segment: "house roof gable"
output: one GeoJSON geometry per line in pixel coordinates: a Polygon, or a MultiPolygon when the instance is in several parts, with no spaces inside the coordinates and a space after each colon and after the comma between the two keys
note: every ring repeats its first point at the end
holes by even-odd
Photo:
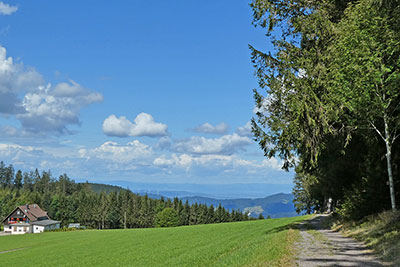
{"type": "Polygon", "coordinates": [[[47,217],[45,218],[49,219],[47,212],[43,211],[37,204],[30,204],[28,205],[24,205],[16,207],[2,222],[3,223],[18,209],[26,215],[31,222],[33,221],[37,221],[40,218],[47,217]]]}

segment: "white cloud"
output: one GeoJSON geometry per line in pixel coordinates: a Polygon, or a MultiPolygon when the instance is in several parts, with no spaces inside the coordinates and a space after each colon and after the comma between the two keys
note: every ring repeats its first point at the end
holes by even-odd
{"type": "Polygon", "coordinates": [[[266,159],[262,157],[258,159],[252,159],[244,158],[238,154],[227,155],[205,154],[174,153],[155,151],[152,147],[136,140],[126,143],[106,142],[94,148],[83,147],[77,147],[68,143],[61,146],[54,146],[40,145],[32,146],[12,144],[0,144],[0,158],[7,164],[12,163],[16,168],[26,171],[38,168],[42,170],[50,169],[55,176],[66,172],[71,178],[80,180],[85,179],[102,180],[106,179],[117,180],[129,180],[139,176],[142,181],[155,178],[160,183],[164,179],[174,179],[180,177],[181,181],[199,182],[203,181],[224,183],[233,179],[255,179],[261,181],[285,173],[281,168],[281,162],[276,159],[266,159]]]}
{"type": "Polygon", "coordinates": [[[31,146],[24,146],[13,144],[0,144],[0,155],[5,156],[7,156],[19,154],[22,152],[29,153],[33,153],[37,152],[41,153],[41,150],[38,149],[31,146]]]}
{"type": "MultiPolygon", "coordinates": [[[[80,125],[79,114],[81,109],[94,102],[102,101],[103,97],[100,93],[92,92],[71,80],[67,83],[65,82],[57,84],[54,87],[50,84],[45,85],[42,75],[32,68],[26,67],[21,63],[15,63],[12,57],[7,57],[6,49],[0,46],[0,113],[8,115],[14,115],[21,123],[23,128],[18,131],[20,132],[36,134],[41,133],[61,134],[70,132],[68,128],[69,125],[80,125]],[[24,94],[23,98],[19,97],[24,94]]],[[[8,133],[11,133],[10,127],[8,133]]]]}
{"type": "Polygon", "coordinates": [[[262,166],[264,167],[282,171],[283,162],[278,160],[277,159],[273,157],[273,158],[264,159],[262,162],[262,166]]]}
{"type": "Polygon", "coordinates": [[[200,125],[193,129],[195,132],[211,134],[226,134],[229,128],[228,124],[224,123],[221,123],[214,126],[208,123],[203,123],[205,124],[200,125]]]}
{"type": "Polygon", "coordinates": [[[225,135],[221,137],[212,139],[207,139],[209,138],[195,136],[185,140],[181,140],[175,143],[172,147],[175,151],[183,153],[198,154],[232,154],[238,150],[243,150],[245,146],[251,144],[251,140],[247,137],[240,136],[236,133],[232,135],[225,135]]]}
{"type": "Polygon", "coordinates": [[[171,138],[168,136],[163,136],[165,137],[161,137],[158,141],[158,142],[154,147],[155,149],[164,150],[168,150],[171,146],[171,142],[172,144],[171,138]]]}
{"type": "Polygon", "coordinates": [[[70,132],[67,128],[68,125],[80,125],[79,116],[80,110],[84,107],[92,103],[102,101],[103,97],[101,94],[88,91],[72,80],[70,84],[64,83],[61,86],[71,88],[70,94],[65,93],[61,94],[57,92],[58,84],[53,89],[50,84],[46,87],[39,87],[38,91],[26,94],[23,100],[22,105],[27,112],[16,115],[24,128],[32,132],[52,132],[61,134],[70,132]]]}
{"type": "Polygon", "coordinates": [[[244,159],[237,155],[198,155],[180,154],[182,155],[173,154],[169,156],[163,155],[154,159],[153,164],[164,169],[175,169],[173,168],[183,169],[189,171],[194,168],[201,172],[201,170],[212,170],[216,173],[238,172],[247,173],[256,173],[262,174],[268,172],[269,170],[278,171],[282,171],[282,162],[281,162],[274,158],[269,159],[265,159],[261,161],[249,160],[244,159]]]}
{"type": "Polygon", "coordinates": [[[153,162],[153,164],[159,167],[166,168],[179,168],[184,169],[188,171],[193,167],[208,168],[223,167],[223,170],[227,166],[232,164],[234,156],[220,155],[206,155],[194,156],[186,154],[176,155],[178,154],[173,154],[169,157],[163,155],[157,158],[153,162]]]}
{"type": "Polygon", "coordinates": [[[144,144],[137,140],[133,140],[135,141],[130,142],[125,145],[119,145],[118,143],[109,141],[96,148],[92,149],[80,149],[79,153],[81,158],[85,158],[88,160],[96,158],[117,163],[126,163],[131,162],[135,160],[141,159],[145,159],[152,155],[152,150],[149,146],[144,144]]]}
{"type": "Polygon", "coordinates": [[[3,15],[10,15],[18,10],[18,7],[14,6],[10,6],[10,5],[3,2],[0,2],[0,14],[3,15]]]}
{"type": "Polygon", "coordinates": [[[168,158],[164,155],[155,159],[153,162],[154,165],[161,167],[172,167],[176,166],[180,168],[185,168],[183,169],[189,170],[194,160],[192,159],[194,158],[189,155],[185,154],[179,155],[173,154],[172,153],[171,158],[168,158]]]}
{"type": "Polygon", "coordinates": [[[241,136],[243,136],[252,137],[253,135],[251,131],[252,128],[251,123],[250,121],[248,122],[243,126],[237,128],[236,133],[241,136]]]}
{"type": "Polygon", "coordinates": [[[161,123],[155,122],[153,117],[149,114],[145,113],[141,113],[136,116],[133,123],[124,116],[118,118],[114,115],[110,115],[109,117],[104,120],[102,127],[104,133],[109,136],[125,137],[132,136],[145,136],[152,137],[167,136],[167,125],[161,123]]]}
{"type": "Polygon", "coordinates": [[[0,46],[0,113],[9,114],[13,114],[24,113],[25,111],[19,98],[18,95],[26,91],[32,91],[43,83],[43,78],[37,71],[32,68],[26,68],[21,64],[16,64],[12,57],[7,57],[6,49],[0,46]]]}

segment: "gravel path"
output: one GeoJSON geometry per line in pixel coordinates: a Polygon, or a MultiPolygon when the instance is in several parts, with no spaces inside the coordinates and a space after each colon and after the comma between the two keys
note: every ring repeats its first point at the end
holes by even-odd
{"type": "Polygon", "coordinates": [[[375,257],[370,250],[366,248],[363,244],[351,238],[344,237],[341,233],[328,229],[324,229],[322,222],[326,219],[326,215],[318,215],[300,225],[301,240],[296,245],[299,252],[297,263],[299,267],[330,266],[359,266],[365,267],[386,266],[375,257]]]}

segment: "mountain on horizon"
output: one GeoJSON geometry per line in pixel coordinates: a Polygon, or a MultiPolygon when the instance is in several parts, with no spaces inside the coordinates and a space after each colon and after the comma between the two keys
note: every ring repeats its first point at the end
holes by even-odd
{"type": "Polygon", "coordinates": [[[221,204],[225,208],[231,210],[231,209],[240,210],[244,212],[250,213],[250,216],[254,217],[258,217],[261,212],[264,217],[270,216],[271,218],[290,217],[299,215],[296,213],[293,201],[294,196],[291,194],[278,193],[278,194],[271,195],[263,198],[259,198],[253,199],[249,198],[229,199],[218,199],[202,197],[198,196],[190,197],[186,197],[180,198],[184,201],[188,200],[189,204],[196,203],[208,204],[208,206],[212,205],[215,207],[221,204]]]}
{"type": "MultiPolygon", "coordinates": [[[[282,193],[274,194],[261,198],[229,198],[222,199],[216,198],[211,195],[205,194],[196,195],[196,193],[185,191],[179,191],[167,190],[163,191],[149,190],[145,190],[135,191],[131,190],[134,193],[141,195],[146,195],[151,198],[160,199],[161,197],[173,199],[176,196],[184,202],[188,200],[189,204],[199,203],[208,205],[208,206],[212,205],[216,207],[220,204],[225,208],[229,210],[240,210],[249,214],[253,217],[258,217],[261,212],[265,218],[269,216],[272,218],[287,217],[291,217],[299,215],[295,211],[293,200],[293,194],[288,194],[282,193]]],[[[93,190],[99,192],[104,191],[108,193],[112,191],[129,190],[128,188],[125,189],[120,186],[106,184],[90,183],[93,190]]]]}
{"type": "Polygon", "coordinates": [[[99,183],[119,186],[130,190],[135,193],[142,194],[146,193],[148,194],[161,195],[172,198],[175,197],[191,197],[198,196],[219,199],[257,198],[263,198],[280,192],[285,193],[291,193],[292,189],[292,185],[286,184],[268,184],[264,183],[232,184],[192,184],[188,183],[180,184],[169,184],[132,182],[130,181],[99,181],[99,183]]]}

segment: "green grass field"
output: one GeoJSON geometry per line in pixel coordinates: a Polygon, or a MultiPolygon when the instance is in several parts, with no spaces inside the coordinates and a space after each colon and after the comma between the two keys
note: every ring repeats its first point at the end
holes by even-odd
{"type": "Polygon", "coordinates": [[[297,237],[298,231],[292,229],[294,224],[307,217],[299,217],[242,222],[169,228],[115,230],[90,230],[70,232],[51,232],[39,234],[29,234],[18,236],[0,236],[0,266],[7,266],[287,266],[292,259],[293,249],[292,243],[297,237]],[[19,248],[24,248],[19,250],[8,251],[19,248]]]}

